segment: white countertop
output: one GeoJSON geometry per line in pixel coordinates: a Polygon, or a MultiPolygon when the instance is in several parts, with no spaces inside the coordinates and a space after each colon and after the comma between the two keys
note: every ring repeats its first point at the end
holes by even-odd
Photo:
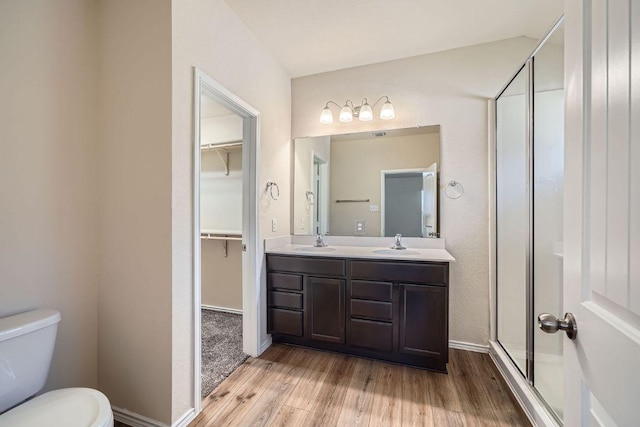
{"type": "Polygon", "coordinates": [[[409,247],[405,250],[392,250],[388,247],[372,246],[355,246],[331,245],[325,248],[315,248],[311,245],[305,244],[288,244],[278,247],[269,248],[264,252],[272,254],[327,257],[371,259],[398,260],[427,261],[438,262],[455,262],[454,258],[446,249],[434,248],[413,248],[409,247]],[[376,253],[376,251],[383,251],[388,253],[376,253]]]}

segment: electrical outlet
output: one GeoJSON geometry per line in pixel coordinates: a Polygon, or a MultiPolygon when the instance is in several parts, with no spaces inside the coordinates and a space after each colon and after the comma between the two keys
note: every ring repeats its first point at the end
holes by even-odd
{"type": "Polygon", "coordinates": [[[355,233],[358,234],[364,234],[365,232],[365,220],[356,220],[355,223],[355,233]]]}
{"type": "Polygon", "coordinates": [[[300,223],[300,229],[303,230],[304,230],[305,226],[304,216],[303,218],[302,216],[300,223]]]}
{"type": "Polygon", "coordinates": [[[272,221],[272,232],[276,232],[277,230],[277,222],[276,218],[273,218],[272,221]]]}
{"type": "Polygon", "coordinates": [[[378,212],[379,210],[379,205],[370,205],[369,208],[370,212],[378,212]]]}

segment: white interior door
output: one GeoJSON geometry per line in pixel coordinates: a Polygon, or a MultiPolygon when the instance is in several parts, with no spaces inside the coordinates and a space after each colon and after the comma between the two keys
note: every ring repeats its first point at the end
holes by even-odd
{"type": "Polygon", "coordinates": [[[564,291],[565,311],[574,313],[579,331],[575,340],[564,339],[565,393],[565,426],[639,426],[640,422],[640,170],[640,22],[640,3],[636,0],[567,0],[566,5],[566,39],[565,60],[567,97],[566,110],[564,291]]]}

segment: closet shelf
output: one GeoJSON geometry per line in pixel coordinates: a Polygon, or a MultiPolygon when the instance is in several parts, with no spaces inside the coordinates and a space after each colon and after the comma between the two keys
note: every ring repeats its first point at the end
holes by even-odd
{"type": "Polygon", "coordinates": [[[201,145],[201,151],[214,150],[217,154],[224,166],[225,170],[225,175],[228,176],[229,174],[229,149],[238,148],[242,148],[242,141],[232,141],[234,142],[215,144],[205,144],[201,145]]]}

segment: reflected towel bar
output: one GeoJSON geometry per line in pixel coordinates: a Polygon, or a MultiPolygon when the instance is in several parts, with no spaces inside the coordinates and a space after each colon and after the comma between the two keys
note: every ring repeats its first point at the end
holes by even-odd
{"type": "Polygon", "coordinates": [[[370,202],[370,199],[340,199],[336,200],[336,203],[366,203],[370,202]]]}

